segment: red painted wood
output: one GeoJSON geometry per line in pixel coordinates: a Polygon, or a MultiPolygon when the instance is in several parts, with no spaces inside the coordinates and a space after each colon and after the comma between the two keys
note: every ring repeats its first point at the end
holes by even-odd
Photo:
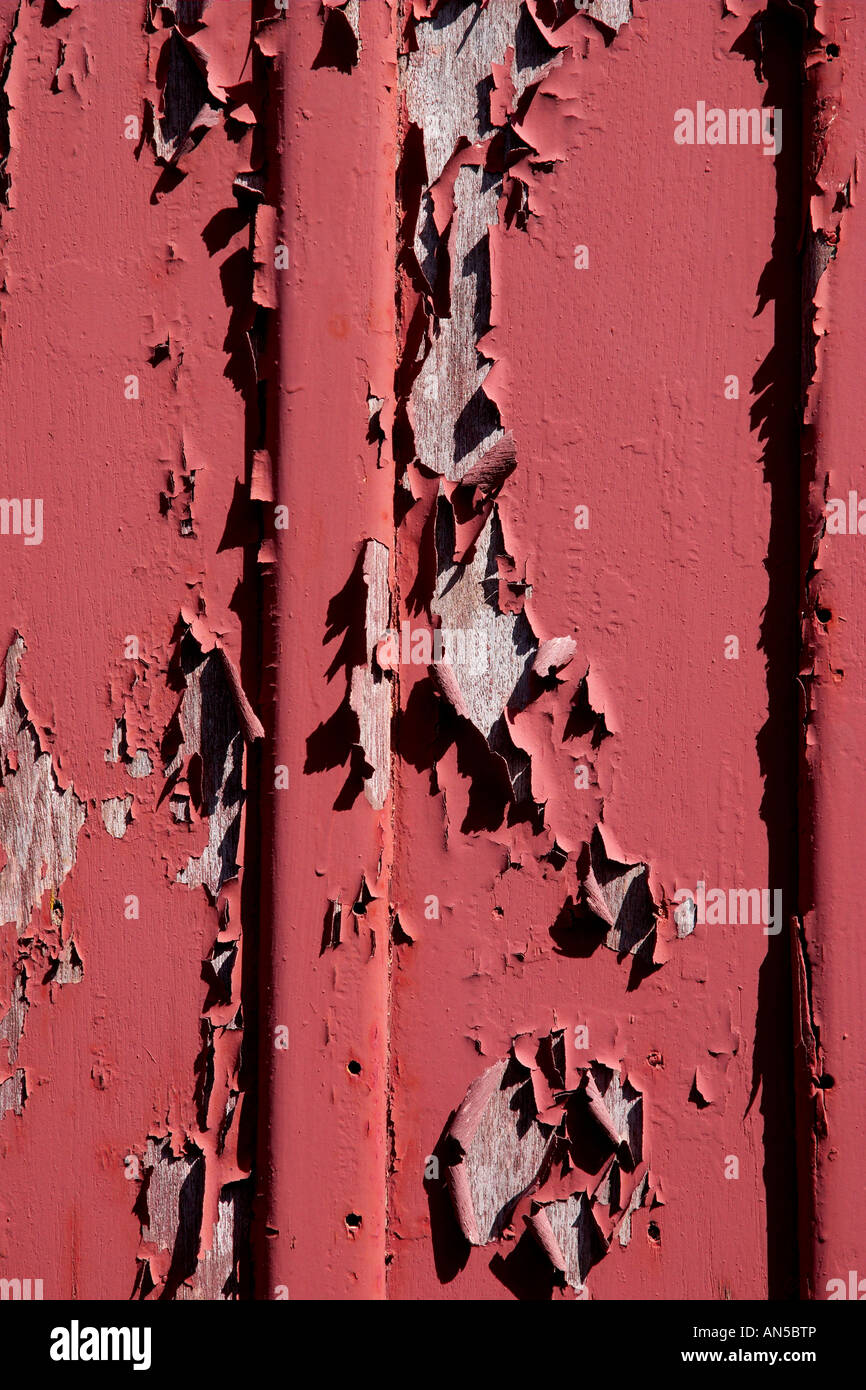
{"type": "Polygon", "coordinates": [[[805,589],[802,674],[805,735],[801,963],[803,984],[797,1052],[805,1075],[802,1111],[803,1297],[862,1298],[863,1222],[861,1201],[862,1142],[866,1121],[863,1086],[863,962],[857,947],[858,895],[856,873],[862,858],[863,832],[859,806],[864,717],[862,687],[863,599],[858,500],[865,488],[860,454],[861,409],[856,377],[863,346],[862,221],[856,189],[860,118],[866,93],[863,37],[854,15],[843,4],[820,3],[808,62],[807,115],[812,154],[808,169],[806,226],[825,271],[813,290],[814,369],[809,372],[804,438],[804,547],[805,589]]]}
{"type": "MultiPolygon", "coordinates": [[[[195,822],[175,823],[164,768],[177,743],[170,730],[182,696],[175,664],[183,612],[219,637],[255,695],[257,599],[247,572],[236,498],[245,488],[257,390],[245,330],[250,306],[249,210],[240,213],[231,189],[237,172],[251,168],[252,130],[229,131],[222,116],[182,165],[182,178],[157,163],[146,139],[147,103],[160,101],[169,29],[146,29],[140,4],[6,6],[5,100],[8,104],[7,205],[2,209],[4,494],[43,499],[42,544],[2,535],[3,652],[18,630],[26,647],[20,666],[21,696],[56,784],[81,800],[86,817],[69,874],[50,877],[29,921],[0,925],[0,1019],[6,1014],[21,961],[26,965],[28,1008],[16,1064],[0,1042],[0,1078],[25,1070],[26,1103],[0,1121],[0,1274],[11,1279],[43,1279],[44,1298],[130,1298],[147,1260],[162,1294],[172,1253],[143,1240],[138,1204],[145,1199],[147,1137],[171,1135],[178,1151],[189,1139],[207,1156],[201,1211],[204,1258],[223,1185],[249,1176],[255,1117],[239,1108],[218,1154],[216,1116],[231,1089],[249,1090],[231,1058],[240,1034],[220,1034],[209,1117],[197,1102],[205,1050],[205,1013],[222,1028],[239,1005],[242,954],[235,960],[228,1008],[205,967],[230,904],[229,938],[241,929],[242,874],[226,884],[215,906],[204,889],[177,882],[177,875],[209,842],[209,818],[195,793],[196,769],[185,762],[178,791],[190,780],[195,822]],[[125,717],[130,756],[144,748],[154,771],[136,780],[127,761],[105,761],[117,720],[125,717]],[[119,840],[103,827],[102,802],[129,796],[133,821],[119,840]],[[51,966],[72,939],[83,964],[83,980],[50,984],[51,966]],[[126,657],[128,636],[138,638],[138,660],[126,657]],[[125,916],[130,894],[138,899],[138,919],[125,916]],[[138,399],[126,397],[129,376],[138,377],[138,399]],[[193,531],[185,535],[185,504],[190,503],[193,531]]],[[[237,78],[244,66],[250,7],[232,5],[233,31],[221,35],[237,78]]],[[[15,776],[5,747],[1,799],[15,798],[15,776]]],[[[3,884],[10,884],[10,846],[5,844],[3,884]]],[[[14,813],[27,834],[28,806],[14,813]]],[[[255,861],[255,840],[239,856],[255,861]]]]}
{"type": "Polygon", "coordinates": [[[750,0],[700,4],[490,0],[487,6],[396,0],[79,5],[0,2],[0,240],[3,263],[0,341],[6,467],[0,511],[7,697],[0,719],[0,1280],[43,1280],[45,1298],[732,1300],[829,1296],[863,1262],[857,1167],[864,1123],[855,900],[861,728],[858,537],[825,530],[829,499],[858,495],[856,373],[861,355],[857,166],[863,76],[858,23],[837,0],[818,0],[815,14],[750,0]],[[610,948],[624,921],[610,886],[626,864],[638,874],[629,900],[648,940],[637,955],[610,948]],[[595,1222],[593,1266],[578,1277],[561,1212],[595,1222]],[[639,1141],[609,1100],[620,1083],[641,1097],[639,1141]],[[453,631],[492,638],[489,660],[455,656],[453,631]],[[712,110],[734,113],[722,144],[706,136],[712,110]],[[693,931],[673,908],[689,894],[701,909],[693,931]],[[491,1120],[496,1099],[515,1076],[524,1089],[491,1120]],[[538,1156],[562,1121],[552,1171],[538,1156]],[[764,919],[731,920],[753,894],[764,919]],[[514,1197],[494,1237],[488,1215],[514,1197]],[[24,534],[41,502],[40,543],[24,534]]]}
{"type": "Polygon", "coordinates": [[[392,806],[376,813],[363,793],[356,721],[349,707],[350,672],[365,661],[363,550],[368,539],[389,544],[392,530],[393,471],[368,440],[368,393],[382,397],[391,389],[394,335],[394,266],[395,38],[389,6],[365,7],[363,64],[350,75],[314,65],[323,41],[317,6],[293,6],[278,30],[283,58],[283,229],[291,266],[281,281],[278,499],[289,508],[290,528],[275,539],[280,597],[277,618],[275,732],[263,762],[289,768],[289,789],[273,791],[273,945],[267,1027],[288,1026],[289,1050],[270,1055],[266,1216],[270,1228],[265,1267],[270,1296],[348,1298],[382,1297],[385,1286],[385,1186],[389,1146],[387,1125],[388,907],[392,806]],[[340,945],[324,946],[325,924],[333,903],[341,904],[340,945]],[[359,912],[364,882],[371,898],[359,912]]]}
{"type": "MultiPolygon", "coordinates": [[[[549,1297],[552,1280],[515,1219],[515,1240],[468,1253],[441,1190],[419,1178],[466,1086],[518,1036],[588,1024],[590,1056],[620,1065],[645,1095],[647,1161],[665,1205],[638,1213],[628,1248],[615,1244],[589,1277],[592,1298],[742,1298],[791,1293],[795,1275],[792,1081],[787,1029],[787,924],[772,938],[758,925],[703,925],[683,941],[662,921],[661,968],[636,983],[631,967],[571,924],[580,847],[600,819],[629,862],[647,862],[657,902],[684,888],[777,888],[793,903],[794,819],[792,668],[796,549],[795,461],[797,140],[793,130],[777,167],[756,148],[676,145],[673,114],[682,107],[781,105],[787,115],[796,100],[796,51],[781,25],[767,34],[769,94],[749,61],[748,8],[723,16],[712,6],[690,8],[642,5],[608,48],[588,22],[534,101],[524,127],[541,156],[562,161],[531,182],[530,202],[541,215],[528,229],[492,228],[492,332],[484,342],[496,363],[492,394],[517,443],[518,466],[499,498],[506,550],[531,586],[524,608],[538,637],[572,636],[579,652],[556,688],[513,717],[514,740],[530,754],[533,794],[543,805],[543,829],[495,821],[488,769],[451,724],[439,730],[438,793],[431,795],[431,729],[437,716],[424,670],[401,671],[402,749],[397,768],[399,826],[411,828],[411,846],[395,836],[395,903],[416,942],[396,948],[391,1041],[400,1069],[393,1102],[397,1165],[390,1181],[391,1297],[549,1297]],[[588,664],[611,737],[596,752],[566,735],[569,706],[588,664]],[[574,762],[589,755],[591,790],[574,788],[574,762]],[[433,892],[442,900],[441,921],[424,921],[423,902],[433,892]],[[707,1077],[708,1105],[694,1102],[695,1073],[707,1077]],[[589,531],[574,530],[574,508],[589,506],[589,531]],[[575,245],[589,247],[589,269],[574,269],[575,245]],[[725,400],[725,378],[739,377],[740,400],[725,400]],[[728,634],[739,637],[739,660],[724,659],[728,634]],[[569,855],[560,868],[546,860],[555,842],[569,855]],[[729,1155],[739,1160],[739,1179],[725,1178],[729,1155]]],[[[423,502],[398,534],[400,593],[417,585],[423,502]]]]}

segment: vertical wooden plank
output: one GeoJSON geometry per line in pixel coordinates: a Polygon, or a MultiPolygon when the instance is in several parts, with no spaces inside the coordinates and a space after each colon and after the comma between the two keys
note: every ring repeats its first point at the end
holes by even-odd
{"type": "Polygon", "coordinates": [[[324,15],[314,3],[291,5],[278,30],[283,66],[283,238],[290,266],[281,279],[278,505],[288,507],[288,530],[274,532],[279,598],[273,764],[288,769],[288,788],[274,789],[272,993],[267,1008],[268,1030],[288,1029],[288,1051],[270,1048],[266,1263],[269,1297],[377,1298],[384,1296],[387,1109],[388,888],[391,854],[390,685],[373,660],[375,643],[388,622],[388,575],[393,553],[391,448],[378,437],[390,431],[394,346],[395,37],[389,4],[361,6],[358,39],[343,11],[324,15]]]}
{"type": "Polygon", "coordinates": [[[863,1297],[862,1140],[866,1124],[863,1077],[865,973],[859,945],[859,913],[856,869],[864,854],[863,820],[860,811],[866,718],[863,693],[864,611],[862,498],[866,493],[862,448],[863,410],[858,381],[864,347],[863,220],[857,189],[866,89],[866,55],[859,17],[845,4],[817,3],[808,47],[806,129],[810,155],[805,189],[803,651],[803,716],[802,921],[798,935],[796,964],[800,990],[796,1040],[803,1084],[801,1121],[802,1295],[809,1298],[855,1299],[863,1297]]]}
{"type": "Polygon", "coordinates": [[[410,629],[450,628],[441,662],[402,651],[396,766],[395,911],[399,920],[392,991],[394,1158],[389,1195],[389,1294],[396,1298],[740,1299],[790,1295],[796,1284],[793,1099],[787,924],[796,894],[796,671],[799,141],[785,123],[797,109],[798,29],[771,15],[757,34],[753,7],[677,6],[474,6],[418,4],[403,6],[402,313],[397,480],[405,498],[397,545],[400,618],[410,629]],[[735,112],[731,141],[707,143],[704,121],[712,109],[735,112]],[[760,108],[781,107],[779,151],[760,108]]]}
{"type": "Polygon", "coordinates": [[[0,132],[3,159],[1,356],[5,451],[0,557],[4,586],[0,905],[0,1274],[11,1279],[41,1279],[44,1299],[235,1298],[249,1289],[248,1236],[256,1000],[247,987],[256,916],[243,876],[257,840],[245,840],[250,750],[257,739],[257,526],[248,504],[248,468],[258,430],[252,247],[257,199],[247,191],[260,174],[255,127],[264,89],[253,82],[249,0],[209,7],[121,0],[113,5],[5,5],[0,132]]]}

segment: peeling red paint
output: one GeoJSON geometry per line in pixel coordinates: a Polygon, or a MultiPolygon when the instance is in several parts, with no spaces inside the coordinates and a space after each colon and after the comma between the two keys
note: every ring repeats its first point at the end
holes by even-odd
{"type": "Polygon", "coordinates": [[[814,1296],[857,1266],[859,1231],[849,1209],[862,1116],[859,960],[844,921],[859,792],[858,581],[831,509],[860,490],[849,364],[859,360],[857,113],[865,107],[857,27],[837,0],[764,8],[755,0],[679,5],[669,0],[218,0],[45,6],[0,0],[0,357],[9,461],[0,542],[7,597],[0,753],[0,1271],[39,1271],[48,1298],[747,1299],[814,1296]],[[680,141],[677,115],[714,107],[745,116],[774,108],[772,141],[680,141]],[[39,1164],[40,1221],[20,1221],[39,1164]]]}
{"type": "Polygon", "coordinates": [[[265,99],[267,60],[251,46],[255,10],[247,3],[208,5],[32,5],[2,6],[4,159],[2,357],[10,489],[22,488],[42,502],[43,541],[25,550],[12,534],[2,541],[8,630],[0,822],[5,855],[0,934],[0,1016],[2,1023],[2,1274],[42,1270],[45,1298],[234,1297],[252,1281],[240,1211],[250,1205],[254,1115],[243,1114],[255,1053],[256,1002],[242,950],[257,915],[243,876],[256,846],[244,832],[245,741],[261,737],[256,629],[261,600],[254,564],[259,522],[237,502],[251,476],[262,332],[251,293],[258,195],[245,190],[264,168],[263,133],[253,112],[265,99]],[[197,1154],[200,1206],[184,1216],[167,1201],[155,1213],[159,1147],[197,1154]],[[20,1218],[33,1207],[33,1174],[39,1173],[39,1221],[20,1218]],[[190,672],[204,673],[192,719],[190,672]]]}
{"type": "MultiPolygon", "coordinates": [[[[767,1047],[768,1010],[787,1007],[786,955],[750,925],[715,931],[675,909],[678,891],[698,883],[766,884],[769,836],[761,818],[762,766],[753,749],[767,711],[763,661],[757,656],[772,505],[747,411],[724,400],[725,373],[738,372],[745,394],[773,348],[773,323],[753,314],[779,199],[772,166],[745,150],[690,150],[673,142],[673,112],[701,95],[722,106],[760,106],[764,92],[738,48],[755,6],[738,15],[696,10],[684,35],[676,6],[636,6],[613,39],[587,17],[531,4],[508,34],[502,7],[487,7],[492,88],[487,131],[473,127],[477,104],[453,102],[453,154],[426,139],[411,85],[426,45],[407,43],[408,118],[402,179],[405,224],[404,357],[397,388],[408,402],[399,451],[414,503],[397,531],[397,588],[410,616],[430,598],[431,537],[442,494],[428,475],[473,479],[501,429],[514,439],[516,466],[496,481],[495,534],[476,578],[482,613],[496,603],[528,665],[503,687],[504,727],[488,736],[489,752],[466,727],[467,691],[452,673],[444,692],[462,723],[430,699],[423,669],[401,666],[395,797],[399,824],[412,827],[412,855],[395,854],[393,904],[413,943],[394,948],[391,1048],[400,1068],[391,1103],[395,1151],[389,1203],[391,1297],[543,1296],[557,1280],[595,1298],[747,1297],[791,1287],[793,1174],[790,1066],[767,1047]],[[540,1194],[529,1228],[552,1258],[547,1282],[518,1227],[492,1263],[466,1259],[435,1178],[421,1199],[415,1177],[438,1142],[427,1118],[435,1098],[442,1123],[454,1105],[454,1080],[477,1072],[476,1052],[501,1058],[516,1032],[565,1020],[589,1035],[584,1057],[636,1076],[653,1109],[652,1164],[667,1192],[662,1260],[650,1240],[629,1241],[616,1259],[594,1259],[588,1281],[551,1236],[551,1216],[540,1194]],[[729,1056],[723,1083],[730,1107],[690,1105],[695,1076],[717,1071],[710,1051],[731,1013],[751,1039],[760,1013],[764,1044],[729,1056]],[[765,1126],[788,1152],[767,1212],[761,1168],[765,1126]],[[708,1259],[695,1262],[690,1224],[671,1217],[671,1192],[680,1211],[701,1211],[711,1230],[708,1259]],[[430,195],[440,265],[416,229],[430,195]],[[445,405],[424,383],[449,376],[440,354],[453,362],[445,405]],[[763,1120],[751,1101],[757,1077],[772,1094],[763,1120]],[[725,635],[740,630],[740,663],[724,660],[725,635]],[[469,178],[489,187],[475,222],[469,178]],[[739,1154],[739,1182],[725,1179],[725,1154],[739,1154]],[[468,355],[448,346],[462,316],[468,355]],[[639,223],[623,222],[625,206],[651,210],[639,223]],[[420,1254],[430,1227],[435,1262],[420,1254]],[[579,268],[575,246],[588,248],[588,269],[579,268]],[[645,1066],[650,1054],[664,1055],[664,1069],[645,1066]],[[489,289],[480,284],[489,247],[489,289]]],[[[460,48],[460,15],[444,9],[431,61],[460,48]]],[[[793,842],[772,825],[775,863],[790,890],[793,842]]],[[[592,1183],[583,1179],[562,1200],[592,1201],[592,1183]]],[[[782,374],[777,390],[795,397],[796,381],[782,374]]],[[[472,35],[475,55],[484,44],[480,14],[472,35]]],[[[450,556],[471,561],[473,551],[459,542],[450,556]]],[[[796,63],[781,76],[794,93],[796,63]]],[[[416,5],[408,32],[426,21],[416,5]]]]}
{"type": "Polygon", "coordinates": [[[795,1046],[800,1075],[802,1297],[826,1299],[863,1263],[860,1206],[851,1198],[859,1187],[861,1137],[866,1127],[861,1061],[864,1047],[863,964],[850,928],[856,917],[851,870],[861,857],[859,751],[865,731],[858,675],[862,598],[856,495],[864,490],[856,377],[861,353],[863,312],[859,200],[858,111],[862,110],[866,69],[863,40],[852,13],[834,0],[815,0],[806,45],[805,125],[809,142],[804,181],[804,356],[803,360],[801,762],[802,796],[800,917],[794,938],[795,1046]]]}

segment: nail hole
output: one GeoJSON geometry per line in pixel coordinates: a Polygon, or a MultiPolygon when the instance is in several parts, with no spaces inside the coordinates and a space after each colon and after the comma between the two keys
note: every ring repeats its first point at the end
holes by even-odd
{"type": "Polygon", "coordinates": [[[360,1062],[354,1059],[349,1061],[346,1069],[353,1075],[359,1075],[362,1070],[362,1066],[360,1062]]]}
{"type": "Polygon", "coordinates": [[[825,51],[828,57],[831,59],[839,56],[840,52],[840,48],[838,44],[834,43],[830,43],[825,46],[825,51]]]}
{"type": "Polygon", "coordinates": [[[657,1244],[661,1244],[661,1236],[659,1224],[653,1221],[652,1221],[648,1224],[647,1233],[650,1240],[657,1244]]]}
{"type": "Polygon", "coordinates": [[[831,1074],[823,1073],[817,1080],[818,1087],[824,1089],[832,1089],[835,1084],[835,1080],[831,1074]]]}
{"type": "Polygon", "coordinates": [[[816,607],[816,615],[819,622],[823,625],[827,625],[832,617],[832,613],[830,609],[823,607],[816,607]]]}
{"type": "Polygon", "coordinates": [[[362,1217],[355,1213],[349,1213],[345,1218],[347,1227],[351,1229],[358,1229],[362,1223],[362,1217]]]}

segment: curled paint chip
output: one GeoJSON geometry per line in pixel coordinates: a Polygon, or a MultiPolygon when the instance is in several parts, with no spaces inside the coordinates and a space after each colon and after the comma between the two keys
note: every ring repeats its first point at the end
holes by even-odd
{"type": "Polygon", "coordinates": [[[587,1070],[585,1082],[589,1111],[617,1151],[620,1159],[629,1168],[633,1168],[642,1159],[643,1137],[643,1105],[641,1093],[626,1079],[621,1078],[617,1071],[593,1060],[587,1070]]]}
{"type": "Polygon", "coordinates": [[[152,144],[155,157],[159,163],[174,164],[185,153],[192,149],[207,129],[214,126],[221,118],[221,108],[211,96],[206,79],[195,59],[189,45],[177,29],[173,29],[165,42],[164,57],[165,77],[159,111],[152,106],[152,144]]]}
{"type": "Polygon", "coordinates": [[[208,842],[200,856],[192,856],[176,878],[189,886],[204,885],[214,902],[222,886],[237,874],[237,857],[244,800],[243,779],[244,735],[240,720],[238,702],[229,675],[231,668],[220,647],[205,653],[190,631],[181,640],[180,661],[185,687],[177,716],[181,732],[180,743],[164,774],[174,793],[182,773],[189,783],[194,771],[201,814],[207,821],[208,842]]]}
{"type": "Polygon", "coordinates": [[[498,1061],[473,1081],[449,1128],[446,1142],[457,1154],[449,1162],[447,1180],[458,1222],[469,1244],[482,1245],[502,1239],[522,1210],[524,1221],[557,1272],[583,1298],[588,1270],[604,1256],[617,1232],[622,1247],[631,1239],[631,1218],[650,1192],[649,1173],[644,1161],[643,1095],[623,1071],[593,1059],[583,1066],[574,1063],[566,1029],[560,1027],[544,1037],[526,1033],[514,1039],[510,1057],[498,1061]]]}
{"type": "Polygon", "coordinates": [[[499,1236],[507,1225],[517,1200],[539,1182],[551,1150],[551,1131],[538,1123],[530,1078],[526,1070],[511,1058],[494,1064],[472,1083],[448,1130],[448,1138],[457,1146],[458,1158],[447,1168],[448,1183],[461,1229],[471,1245],[483,1245],[499,1236]]]}
{"type": "Polygon", "coordinates": [[[16,1115],[22,1114],[26,1097],[25,1073],[23,1069],[17,1069],[14,1074],[0,1083],[0,1120],[10,1111],[16,1115]]]}
{"type": "Polygon", "coordinates": [[[21,968],[14,978],[9,1006],[5,1014],[0,1017],[0,1040],[5,1041],[7,1045],[7,1062],[10,1067],[14,1067],[17,1061],[20,1042],[24,1032],[27,1012],[30,1006],[26,996],[26,972],[21,968]]]}
{"type": "Polygon", "coordinates": [[[357,717],[359,726],[359,744],[369,771],[364,776],[364,789],[367,800],[374,809],[380,810],[384,806],[390,784],[390,755],[391,686],[378,667],[375,658],[377,648],[382,635],[388,628],[390,601],[388,584],[389,552],[387,547],[375,540],[367,540],[364,551],[363,575],[366,588],[365,629],[366,663],[353,667],[350,688],[350,704],[357,717]]]}
{"type": "Polygon", "coordinates": [[[266,502],[274,502],[273,466],[269,450],[261,449],[253,451],[250,491],[251,500],[266,502]]]}
{"type": "Polygon", "coordinates": [[[69,939],[63,948],[46,977],[46,983],[61,985],[76,984],[81,982],[84,976],[84,965],[73,940],[69,939]]]}
{"type": "Polygon", "coordinates": [[[543,678],[553,675],[570,663],[576,652],[576,643],[573,638],[567,636],[545,640],[540,644],[533,663],[533,671],[543,678]]]}
{"type": "Polygon", "coordinates": [[[579,1192],[562,1199],[543,1204],[535,1204],[526,1223],[555,1268],[577,1291],[583,1291],[588,1273],[592,1267],[605,1254],[606,1244],[595,1217],[591,1203],[585,1192],[579,1192]]]}
{"type": "Polygon", "coordinates": [[[516,448],[511,433],[507,432],[463,475],[460,485],[466,488],[479,490],[486,495],[498,489],[516,467],[516,448]]]}
{"type": "Polygon", "coordinates": [[[608,857],[601,833],[596,826],[588,851],[588,863],[581,884],[581,894],[584,905],[606,928],[604,944],[614,952],[651,957],[656,931],[657,911],[650,892],[647,865],[641,863],[627,864],[608,857]]]}
{"type": "Polygon", "coordinates": [[[0,842],[7,856],[0,873],[0,923],[15,922],[21,935],[26,931],[33,910],[47,890],[56,894],[75,861],[78,836],[86,817],[86,810],[71,786],[61,790],[50,753],[42,750],[37,730],[31,721],[21,693],[18,671],[26,646],[19,634],[8,648],[5,666],[5,689],[0,711],[0,748],[6,768],[0,787],[0,842]]]}

